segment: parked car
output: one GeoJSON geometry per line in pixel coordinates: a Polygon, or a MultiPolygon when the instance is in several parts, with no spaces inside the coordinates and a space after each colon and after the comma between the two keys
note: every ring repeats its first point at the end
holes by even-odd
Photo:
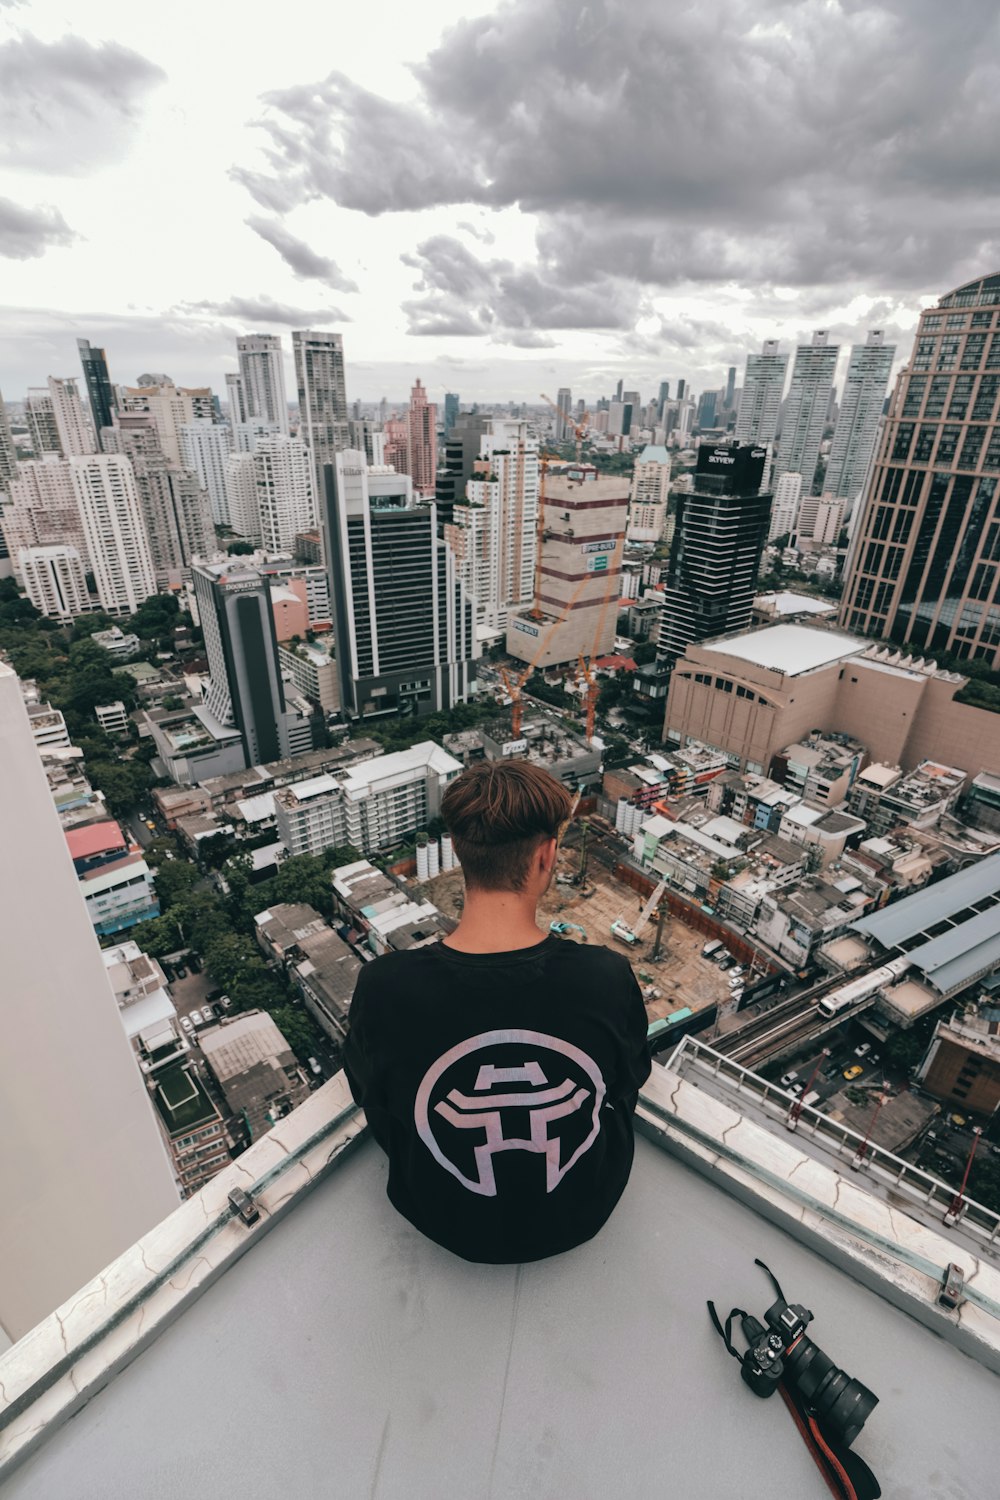
{"type": "Polygon", "coordinates": [[[318,1076],[322,1076],[322,1069],[317,1059],[312,1056],[308,1058],[308,1065],[313,1074],[318,1076]]]}
{"type": "Polygon", "coordinates": [[[222,995],[219,1000],[220,1005],[225,1009],[229,1009],[232,1007],[233,1003],[231,999],[228,995],[222,995]]]}
{"type": "Polygon", "coordinates": [[[214,1021],[217,1019],[217,1013],[213,1006],[205,1005],[202,1010],[203,1015],[207,1020],[214,1021]]]}
{"type": "Polygon", "coordinates": [[[743,988],[743,981],[736,971],[733,971],[728,980],[729,987],[733,990],[743,988]]]}
{"type": "Polygon", "coordinates": [[[182,1027],[186,1032],[192,1031],[193,1027],[191,1019],[188,1015],[181,1015],[179,1019],[182,1027]]]}
{"type": "Polygon", "coordinates": [[[798,1072],[793,1070],[785,1073],[780,1080],[781,1087],[788,1088],[797,1080],[799,1076],[798,1072]]]}
{"type": "Polygon", "coordinates": [[[187,971],[185,967],[180,966],[175,969],[175,978],[179,980],[187,977],[187,971]]]}
{"type": "Polygon", "coordinates": [[[852,1081],[863,1074],[864,1068],[859,1064],[853,1064],[843,1070],[843,1078],[848,1081],[852,1081]]]}
{"type": "Polygon", "coordinates": [[[732,968],[731,972],[732,976],[737,977],[744,975],[744,968],[738,964],[732,968]]]}
{"type": "Polygon", "coordinates": [[[806,1085],[801,1081],[797,1081],[791,1086],[790,1091],[796,1098],[800,1097],[804,1091],[806,1085]]]}
{"type": "Polygon", "coordinates": [[[196,1009],[189,1013],[189,1018],[192,1023],[196,1027],[202,1023],[202,1016],[200,1011],[196,1009]]]}
{"type": "Polygon", "coordinates": [[[860,1045],[854,1049],[854,1055],[859,1058],[865,1058],[871,1050],[871,1044],[866,1042],[860,1045]]]}

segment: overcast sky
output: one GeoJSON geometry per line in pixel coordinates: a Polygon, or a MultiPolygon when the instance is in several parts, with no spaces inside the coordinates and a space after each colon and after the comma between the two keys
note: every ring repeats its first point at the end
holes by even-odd
{"type": "Polygon", "coordinates": [[[222,392],[239,331],[280,331],[289,347],[292,327],[335,328],[344,334],[350,398],[401,400],[418,374],[434,397],[534,400],[564,384],[591,401],[621,379],[648,398],[664,378],[713,388],[767,336],[792,344],[823,325],[844,345],[881,325],[907,356],[919,308],[962,281],[1000,270],[1000,6],[988,0],[546,0],[381,0],[375,5],[174,0],[168,7],[127,0],[0,0],[0,389],[12,400],[50,374],[77,374],[76,336],[107,346],[113,380],[129,384],[147,369],[222,392]]]}

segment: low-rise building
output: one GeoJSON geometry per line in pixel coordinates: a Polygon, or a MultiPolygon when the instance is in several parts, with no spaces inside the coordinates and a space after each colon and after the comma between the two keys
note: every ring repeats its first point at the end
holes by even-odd
{"type": "Polygon", "coordinates": [[[208,1094],[192,1062],[174,1064],[157,1073],[152,1086],[152,1095],[182,1195],[188,1198],[231,1162],[228,1139],[220,1112],[208,1094]]]}
{"type": "Polygon", "coordinates": [[[124,703],[119,700],[110,704],[95,706],[95,716],[102,730],[109,734],[118,734],[127,733],[129,728],[129,718],[124,703]]]}
{"type": "Polygon", "coordinates": [[[340,1045],[346,1037],[351,1002],[362,963],[353,949],[332,929],[325,924],[322,928],[302,937],[299,942],[302,958],[294,964],[293,977],[308,1009],[331,1040],[340,1045]]]}
{"type": "Polygon", "coordinates": [[[301,956],[301,941],[327,928],[324,917],[310,905],[303,903],[279,903],[257,914],[254,919],[256,939],[265,955],[287,966],[301,956]]]}
{"type": "Polygon", "coordinates": [[[118,663],[138,653],[141,648],[141,642],[137,634],[124,632],[117,626],[113,626],[106,630],[95,632],[91,637],[94,643],[102,647],[118,663]]]}
{"type": "Polygon", "coordinates": [[[199,1038],[202,1053],[224,1097],[235,1122],[241,1122],[248,1142],[256,1141],[306,1098],[309,1092],[307,1080],[284,1036],[271,1016],[259,1009],[225,1019],[217,1026],[205,1028],[199,1038]]]}
{"type": "Polygon", "coordinates": [[[137,943],[130,940],[103,951],[102,956],[118,1006],[125,1032],[132,1045],[143,1073],[151,1075],[181,1060],[187,1048],[163,971],[159,964],[142,951],[137,943]]]}
{"type": "Polygon", "coordinates": [[[754,931],[761,941],[797,969],[807,967],[819,945],[860,917],[874,905],[875,895],[858,877],[848,875],[838,876],[831,872],[823,876],[807,876],[792,889],[768,895],[762,900],[754,931]]]}
{"type": "Polygon", "coordinates": [[[957,768],[926,759],[906,775],[899,768],[880,764],[868,766],[859,778],[856,794],[849,798],[849,808],[865,818],[872,833],[881,834],[904,824],[916,829],[931,829],[958,804],[966,783],[966,775],[957,768]]]}
{"type": "Polygon", "coordinates": [[[992,1116],[1000,1105],[1000,1005],[988,1004],[981,1006],[967,1006],[963,1014],[937,1023],[929,1046],[916,1075],[927,1092],[960,1108],[981,1115],[992,1116]]]}
{"type": "Polygon", "coordinates": [[[971,780],[965,802],[965,814],[977,827],[994,832],[1000,832],[1000,775],[990,771],[982,771],[971,780]]]}
{"type": "Polygon", "coordinates": [[[306,642],[279,644],[278,653],[280,670],[285,678],[328,715],[338,712],[341,705],[337,666],[333,650],[332,636],[315,643],[306,642]]]}
{"type": "Polygon", "coordinates": [[[770,773],[775,780],[804,799],[823,806],[836,807],[844,802],[866,756],[865,746],[847,736],[814,732],[807,739],[787,747],[772,759],[770,773]]]}
{"type": "Polygon", "coordinates": [[[26,708],[35,744],[40,753],[58,749],[71,747],[71,740],[62,712],[51,707],[47,702],[26,702],[26,708]]]}
{"type": "Polygon", "coordinates": [[[332,871],[332,887],[335,905],[350,928],[349,941],[363,940],[372,953],[379,955],[387,952],[429,945],[439,940],[456,925],[446,920],[432,902],[414,900],[398,885],[364,859],[332,871]]]}
{"type": "Polygon", "coordinates": [[[146,919],[159,915],[159,903],[155,893],[152,873],[137,844],[124,834],[116,821],[106,820],[66,829],[65,838],[81,887],[88,915],[98,935],[106,935],[125,930],[146,919]]]}

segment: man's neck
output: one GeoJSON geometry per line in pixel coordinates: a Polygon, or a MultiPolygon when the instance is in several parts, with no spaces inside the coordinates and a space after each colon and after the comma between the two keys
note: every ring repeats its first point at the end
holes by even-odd
{"type": "Polygon", "coordinates": [[[537,945],[546,935],[544,928],[539,927],[536,921],[536,902],[533,896],[515,892],[467,891],[462,917],[456,929],[445,941],[445,946],[467,953],[485,953],[508,952],[537,945]]]}

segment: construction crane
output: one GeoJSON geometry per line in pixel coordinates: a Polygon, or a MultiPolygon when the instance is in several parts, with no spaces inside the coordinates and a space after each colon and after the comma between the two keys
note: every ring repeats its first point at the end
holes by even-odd
{"type": "Polygon", "coordinates": [[[544,393],[540,396],[556,414],[569,427],[573,429],[576,446],[576,453],[577,463],[581,462],[582,444],[589,431],[589,414],[585,410],[580,418],[576,418],[568,411],[563,410],[544,393]]]}
{"type": "Polygon", "coordinates": [[[516,677],[506,667],[500,667],[499,671],[506,689],[512,700],[512,739],[520,739],[522,712],[522,690],[525,683],[546,650],[553,634],[564,621],[576,599],[588,580],[586,576],[579,581],[573,592],[552,624],[540,639],[539,644],[531,659],[516,677]]]}
{"type": "Polygon", "coordinates": [[[637,944],[649,920],[669,884],[669,875],[664,875],[644,906],[636,923],[632,926],[625,922],[620,914],[611,925],[611,935],[629,946],[637,944]]]}

